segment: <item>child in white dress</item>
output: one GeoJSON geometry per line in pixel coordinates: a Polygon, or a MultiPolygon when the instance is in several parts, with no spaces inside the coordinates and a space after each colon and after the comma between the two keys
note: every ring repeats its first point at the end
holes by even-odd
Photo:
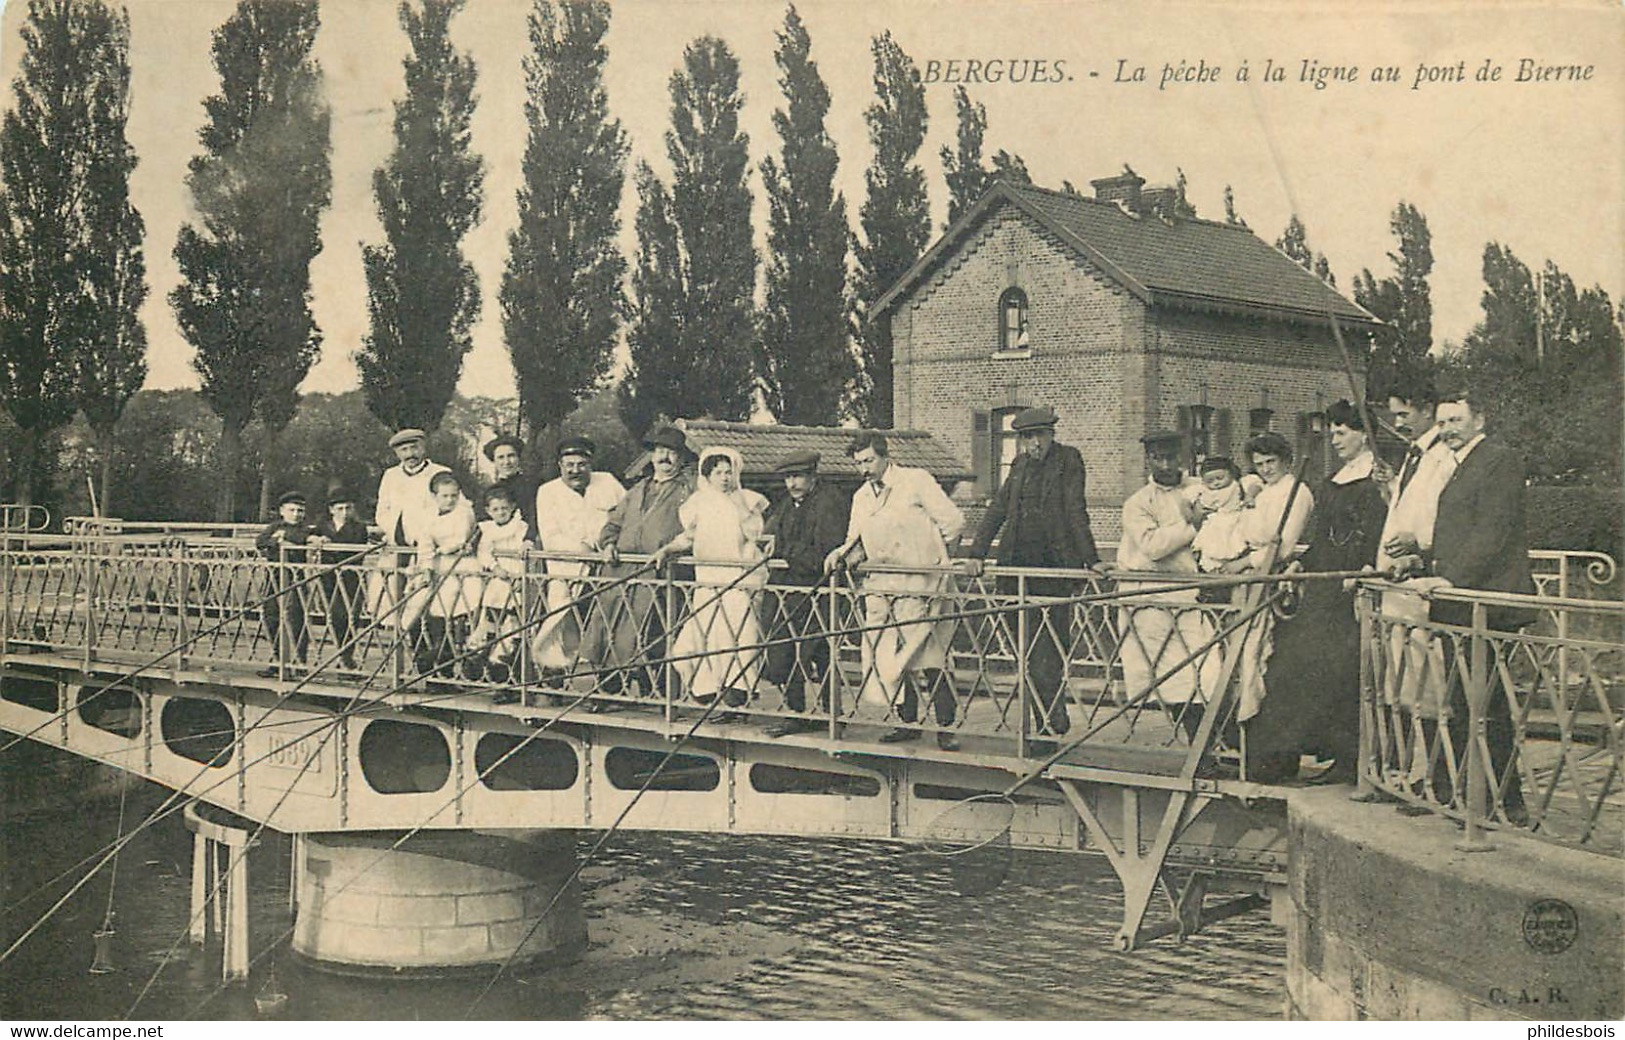
{"type": "Polygon", "coordinates": [[[437,513],[423,522],[417,538],[417,559],[414,573],[406,589],[406,600],[399,618],[400,630],[411,633],[409,640],[420,675],[436,671],[459,654],[467,634],[469,616],[476,604],[465,588],[464,574],[478,569],[470,554],[470,544],[476,529],[472,505],[463,497],[456,479],[450,472],[436,474],[431,483],[437,513]]]}
{"type": "MultiPolygon", "coordinates": [[[[485,507],[489,518],[479,522],[476,560],[483,578],[483,589],[478,593],[479,615],[469,641],[470,656],[463,660],[464,676],[469,679],[505,684],[513,677],[515,656],[519,645],[519,585],[525,566],[522,553],[534,546],[528,538],[528,526],[517,505],[511,487],[499,483],[485,492],[485,507]]],[[[497,693],[496,703],[513,703],[518,697],[511,690],[497,693]]]]}
{"type": "Polygon", "coordinates": [[[1189,491],[1206,518],[1192,543],[1192,550],[1197,556],[1199,569],[1205,573],[1216,573],[1248,552],[1248,546],[1242,530],[1246,509],[1250,507],[1262,484],[1256,474],[1243,477],[1233,461],[1225,456],[1210,456],[1200,466],[1200,483],[1191,485],[1189,491]]]}

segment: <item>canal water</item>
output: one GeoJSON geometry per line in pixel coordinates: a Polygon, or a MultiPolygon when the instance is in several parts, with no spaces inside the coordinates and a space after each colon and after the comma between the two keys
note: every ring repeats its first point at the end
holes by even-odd
{"type": "MultiPolygon", "coordinates": [[[[869,842],[647,833],[618,833],[583,872],[591,945],[578,963],[514,976],[421,980],[356,979],[317,972],[286,954],[288,840],[269,833],[251,860],[253,981],[246,986],[221,987],[218,949],[196,950],[186,943],[191,838],[177,814],[142,832],[118,857],[111,974],[91,975],[93,939],[109,903],[106,871],[95,878],[0,967],[0,1019],[241,1019],[257,1017],[253,997],[270,971],[289,999],[280,1017],[299,1019],[988,1019],[1270,1019],[1282,1012],[1284,936],[1260,911],[1226,921],[1181,945],[1166,939],[1130,955],[1110,951],[1122,897],[1105,861],[1053,853],[1016,853],[1008,875],[990,895],[960,896],[943,861],[907,846],[869,842]]],[[[0,930],[6,945],[34,923],[67,887],[55,878],[114,839],[119,827],[119,799],[103,794],[69,809],[10,810],[0,828],[0,874],[5,911],[0,930]]],[[[161,804],[164,790],[135,781],[123,806],[126,829],[161,804]]]]}

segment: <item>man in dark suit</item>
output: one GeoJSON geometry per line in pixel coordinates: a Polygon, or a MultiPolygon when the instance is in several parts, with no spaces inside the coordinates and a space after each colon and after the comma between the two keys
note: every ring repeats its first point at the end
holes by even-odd
{"type": "MultiPolygon", "coordinates": [[[[1514,450],[1484,437],[1485,418],[1481,403],[1465,391],[1441,394],[1436,416],[1442,439],[1455,455],[1456,468],[1439,497],[1432,552],[1432,572],[1439,588],[1456,588],[1533,595],[1536,591],[1530,573],[1524,518],[1525,471],[1522,459],[1514,450]]],[[[1489,659],[1489,689],[1485,715],[1490,768],[1503,785],[1500,800],[1508,820],[1518,823],[1526,817],[1514,745],[1515,735],[1509,704],[1492,652],[1489,659]]],[[[1448,730],[1454,750],[1464,756],[1468,734],[1468,712],[1462,683],[1452,687],[1448,730]]],[[[1493,605],[1486,608],[1486,624],[1492,631],[1515,631],[1535,620],[1526,608],[1493,605]]],[[[1430,621],[1466,627],[1473,623],[1473,604],[1436,598],[1430,606],[1430,621]]],[[[1449,794],[1448,781],[1441,792],[1437,774],[1434,789],[1442,801],[1449,794]]],[[[1452,640],[1446,640],[1447,661],[1453,654],[1452,640]]]]}
{"type": "MultiPolygon", "coordinates": [[[[771,505],[766,514],[764,533],[773,539],[773,558],[785,561],[785,568],[770,570],[769,585],[779,588],[776,606],[770,593],[766,601],[770,642],[795,637],[795,643],[776,643],[767,647],[764,677],[783,689],[785,708],[798,713],[806,710],[805,689],[808,682],[820,688],[828,672],[831,655],[815,588],[822,580],[824,559],[845,539],[849,521],[850,496],[818,477],[819,452],[797,451],[784,458],[775,469],[785,482],[786,494],[771,505]]],[[[816,720],[783,717],[767,727],[765,735],[776,738],[817,726],[816,720]]],[[[819,693],[819,710],[827,710],[828,694],[819,693]]]]}
{"type": "MultiPolygon", "coordinates": [[[[996,536],[1000,539],[995,562],[1002,566],[1077,569],[1092,568],[1100,561],[1085,504],[1086,476],[1083,459],[1075,448],[1055,442],[1056,413],[1050,407],[1023,410],[1011,421],[1021,448],[981,524],[969,553],[978,560],[985,559],[996,536]]],[[[1069,730],[1065,691],[1066,661],[1070,648],[1073,604],[1040,605],[1027,611],[1027,701],[1032,707],[1036,732],[1043,737],[1059,736],[1069,730]]],[[[1028,596],[1069,597],[1079,594],[1077,580],[1060,577],[1032,577],[1025,582],[1028,596]]],[[[1015,594],[1020,586],[1017,578],[1005,577],[999,580],[1000,593],[1015,594]]],[[[1047,741],[1036,741],[1035,751],[1043,753],[1047,741]]],[[[1012,626],[1020,614],[1011,614],[1012,626]]]]}

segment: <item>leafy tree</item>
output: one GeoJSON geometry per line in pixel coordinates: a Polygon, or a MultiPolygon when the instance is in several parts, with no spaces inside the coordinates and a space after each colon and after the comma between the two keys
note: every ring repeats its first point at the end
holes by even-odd
{"type": "MultiPolygon", "coordinates": [[[[665,136],[674,175],[670,194],[663,204],[653,189],[654,174],[645,167],[639,169],[640,209],[638,219],[640,238],[647,232],[656,252],[666,250],[675,237],[677,256],[675,289],[679,307],[671,358],[651,358],[646,350],[667,333],[668,320],[655,318],[654,336],[633,336],[633,367],[628,379],[629,418],[684,411],[734,421],[749,416],[753,386],[755,253],[750,223],[751,195],[748,186],[748,138],[737,126],[743,98],[738,89],[739,64],[723,40],[702,36],[686,48],[683,67],[670,78],[673,128],[665,136]],[[675,382],[654,381],[656,370],[664,370],[675,382]]],[[[635,309],[640,320],[650,316],[642,303],[635,309]]],[[[645,246],[640,243],[640,270],[645,246]]]]}
{"type": "Polygon", "coordinates": [[[143,245],[145,225],[129,196],[129,178],[137,161],[126,135],[129,108],[128,13],[113,13],[99,2],[91,2],[87,13],[96,25],[110,75],[99,81],[92,108],[94,155],[84,197],[88,238],[81,266],[88,295],[90,329],[77,354],[79,405],[93,433],[99,463],[100,507],[105,510],[113,509],[114,495],[110,466],[118,422],[128,402],[145,381],[147,337],[139,312],[148,292],[143,245]]]}
{"type": "Polygon", "coordinates": [[[948,216],[944,227],[950,226],[980,198],[997,179],[1026,184],[1032,183],[1024,161],[1020,156],[1001,149],[993,155],[991,170],[983,166],[982,151],[987,124],[985,105],[972,102],[964,86],[955,89],[957,121],[956,147],[942,146],[940,153],[949,194],[948,216]]]}
{"type": "Polygon", "coordinates": [[[109,434],[124,404],[144,378],[144,333],[136,313],[145,294],[141,218],[128,200],[128,178],[136,158],[125,137],[129,86],[128,17],[97,0],[31,0],[21,32],[23,53],[13,88],[17,103],[0,124],[0,404],[16,426],[11,462],[17,473],[14,494],[19,502],[32,503],[45,488],[54,463],[53,434],[83,405],[101,433],[109,434]]]}
{"type": "MultiPolygon", "coordinates": [[[[329,111],[322,97],[321,70],[310,54],[320,22],[316,0],[241,0],[232,16],[213,34],[213,61],[221,79],[221,92],[204,100],[208,118],[199,135],[203,151],[189,163],[188,184],[201,225],[183,224],[174,251],[183,281],[169,296],[182,333],[193,346],[204,397],[222,421],[221,469],[236,472],[245,426],[257,416],[274,437],[290,422],[297,402],[297,388],[320,352],[321,334],[310,312],[309,262],[321,248],[318,219],[330,200],[329,111]]],[[[221,480],[217,510],[223,520],[236,514],[235,481],[221,480]]],[[[270,486],[262,480],[262,503],[270,486]]]]}
{"type": "Polygon", "coordinates": [[[505,337],[518,382],[521,409],[534,436],[557,424],[607,377],[627,306],[621,284],[627,266],[616,242],[621,228],[618,214],[629,144],[619,121],[609,117],[603,78],[610,10],[603,0],[554,4],[551,0],[539,0],[529,18],[530,53],[525,58],[527,139],[518,194],[519,220],[509,237],[509,255],[500,294],[505,337]]]}
{"type": "Polygon", "coordinates": [[[1396,274],[1377,280],[1368,268],[1354,279],[1353,290],[1354,300],[1387,324],[1374,337],[1368,373],[1368,395],[1375,400],[1385,400],[1396,386],[1409,386],[1427,377],[1433,367],[1428,355],[1432,345],[1431,300],[1428,278],[1433,265],[1431,237],[1425,216],[1414,206],[1401,200],[1391,216],[1390,228],[1398,240],[1397,252],[1387,253],[1396,274]]]}
{"type": "Polygon", "coordinates": [[[987,190],[988,174],[982,163],[982,153],[986,124],[985,106],[972,102],[964,86],[956,86],[954,94],[957,118],[956,142],[954,147],[944,145],[939,149],[949,195],[946,226],[952,225],[987,190]]]}
{"type": "Polygon", "coordinates": [[[810,38],[793,4],[788,9],[776,54],[786,106],[774,113],[773,123],[782,141],[782,165],[769,156],[761,166],[769,203],[769,247],[759,366],[767,405],[783,423],[832,424],[839,420],[842,403],[856,369],[849,343],[845,289],[848,234],[845,199],[832,187],[839,157],[823,123],[831,98],[810,55],[810,38]]]}
{"type": "Polygon", "coordinates": [[[992,170],[990,181],[1001,180],[1013,183],[1032,184],[1032,178],[1022,157],[1017,154],[1001,149],[994,153],[992,160],[992,170]]]}
{"type": "Polygon", "coordinates": [[[688,360],[682,353],[685,299],[681,249],[670,194],[647,163],[640,162],[634,175],[639,202],[635,221],[638,249],[632,280],[633,296],[629,343],[632,366],[620,389],[621,410],[629,429],[642,433],[661,415],[668,419],[680,414],[683,404],[678,388],[685,378],[688,360]]]}
{"type": "Polygon", "coordinates": [[[1234,193],[1232,187],[1227,184],[1224,189],[1223,201],[1225,212],[1225,223],[1241,227],[1248,227],[1246,221],[1238,215],[1235,205],[1234,193]]]}
{"type": "Polygon", "coordinates": [[[1463,380],[1484,399],[1494,431],[1525,453],[1531,478],[1540,483],[1619,485],[1622,419],[1620,392],[1625,343],[1611,299],[1600,287],[1578,290],[1571,278],[1548,260],[1538,277],[1506,247],[1494,242],[1487,244],[1483,259],[1485,290],[1482,299],[1484,317],[1446,361],[1448,375],[1463,380]]]}
{"type": "Polygon", "coordinates": [[[854,408],[861,421],[869,427],[890,427],[893,413],[892,337],[889,321],[871,313],[872,307],[921,255],[931,235],[924,171],[913,161],[924,139],[928,120],[922,81],[917,67],[888,32],[872,39],[876,101],[864,112],[874,156],[865,173],[866,198],[859,215],[864,238],[855,244],[857,313],[864,382],[854,408]]]}
{"type": "Polygon", "coordinates": [[[373,186],[386,242],[362,247],[371,329],[356,357],[367,405],[385,426],[436,428],[453,394],[480,310],[479,278],[461,251],[461,239],[482,219],[482,160],[471,151],[470,124],[475,104],[476,67],[471,57],[452,48],[449,25],[465,0],[420,0],[399,5],[399,19],[411,47],[404,62],[406,95],[394,105],[394,148],[386,164],[374,173],[373,186]]]}
{"type": "Polygon", "coordinates": [[[1335,286],[1335,278],[1324,254],[1315,253],[1308,244],[1306,228],[1295,212],[1282,235],[1275,244],[1285,255],[1329,284],[1335,286]]]}

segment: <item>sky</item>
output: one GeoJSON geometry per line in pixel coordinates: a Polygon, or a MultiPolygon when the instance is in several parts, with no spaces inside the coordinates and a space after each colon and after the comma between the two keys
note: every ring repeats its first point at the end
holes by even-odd
{"type": "MultiPolygon", "coordinates": [[[[870,151],[862,114],[873,98],[870,39],[888,29],[928,76],[929,135],[918,159],[926,170],[936,231],[948,205],[938,150],[955,132],[953,88],[978,61],[978,81],[966,86],[988,113],[987,154],[1001,147],[1023,155],[1036,182],[1053,187],[1115,174],[1127,163],[1153,184],[1171,183],[1182,168],[1200,216],[1223,219],[1223,188],[1232,185],[1241,217],[1270,242],[1297,211],[1347,294],[1360,269],[1391,272],[1389,215],[1402,198],[1421,208],[1433,233],[1434,339],[1458,342],[1480,317],[1481,257],[1486,241],[1501,241],[1532,267],[1549,258],[1583,286],[1600,284],[1617,303],[1625,292],[1625,13],[1611,3],[1087,3],[1074,0],[804,0],[798,5],[833,102],[827,126],[842,159],[837,179],[855,223],[870,151]],[[1000,63],[1026,72],[989,83],[983,70],[1000,63]],[[1372,81],[1374,69],[1391,67],[1398,82],[1372,81]]],[[[392,102],[402,94],[405,44],[393,0],[325,0],[316,51],[332,108],[333,204],[322,223],[324,250],[313,263],[314,313],[326,342],[303,390],[341,392],[359,385],[353,357],[369,327],[360,246],[381,240],[370,179],[391,148],[392,102]]],[[[183,175],[218,79],[209,59],[210,34],[234,9],[234,0],[127,0],[132,26],[131,140],[140,158],[131,190],[147,226],[149,388],[195,387],[191,346],[180,336],[166,298],[179,276],[170,251],[190,206],[183,175]]],[[[689,41],[708,33],[724,39],[740,59],[759,242],[767,219],[758,163],[779,145],[770,115],[782,102],[772,53],[786,7],[776,0],[619,0],[613,4],[606,83],[612,109],[630,135],[632,155],[668,173],[663,136],[670,122],[667,83],[689,41]]],[[[481,281],[484,307],[458,389],[467,395],[510,396],[514,385],[496,306],[525,140],[522,65],[530,0],[471,0],[453,24],[454,40],[477,60],[479,81],[473,143],[487,165],[485,219],[464,241],[481,281]]],[[[26,0],[6,2],[0,39],[0,105],[10,108],[26,0]]],[[[623,247],[631,254],[635,196],[629,174],[623,202],[623,247]]]]}

